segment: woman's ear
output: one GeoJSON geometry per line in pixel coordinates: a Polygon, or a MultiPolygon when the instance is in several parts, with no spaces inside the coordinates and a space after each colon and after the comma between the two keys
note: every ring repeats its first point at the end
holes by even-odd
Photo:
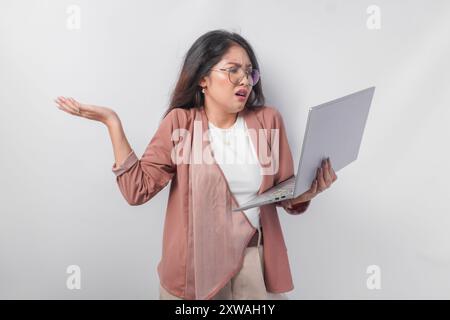
{"type": "Polygon", "coordinates": [[[198,84],[200,87],[205,88],[208,86],[208,80],[210,79],[207,79],[207,76],[203,76],[205,77],[202,77],[198,84]]]}

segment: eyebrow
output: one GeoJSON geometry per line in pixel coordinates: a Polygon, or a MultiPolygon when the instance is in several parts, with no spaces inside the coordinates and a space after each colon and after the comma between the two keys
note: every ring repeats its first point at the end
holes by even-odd
{"type": "MultiPolygon", "coordinates": [[[[241,66],[241,64],[234,62],[229,62],[225,64],[228,64],[226,65],[230,64],[237,65],[237,66],[241,66]]],[[[248,66],[252,66],[252,64],[250,63],[248,64],[246,65],[248,66]]]]}

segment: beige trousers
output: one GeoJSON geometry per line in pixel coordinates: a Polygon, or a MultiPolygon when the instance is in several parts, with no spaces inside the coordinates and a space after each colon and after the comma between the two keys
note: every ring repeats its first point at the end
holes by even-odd
{"type": "MultiPolygon", "coordinates": [[[[258,228],[258,242],[257,246],[247,247],[245,251],[244,259],[242,268],[211,300],[247,300],[251,299],[258,300],[289,300],[285,293],[277,294],[267,292],[264,281],[263,247],[260,243],[261,237],[261,230],[258,228]]],[[[182,298],[170,294],[165,288],[160,285],[159,291],[160,295],[159,296],[160,300],[182,300],[182,298]]]]}

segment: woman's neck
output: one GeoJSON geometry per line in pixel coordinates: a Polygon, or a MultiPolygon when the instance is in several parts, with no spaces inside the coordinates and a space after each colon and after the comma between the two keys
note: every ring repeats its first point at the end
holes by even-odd
{"type": "Polygon", "coordinates": [[[211,122],[214,126],[223,129],[231,128],[237,119],[238,113],[231,113],[223,112],[223,111],[216,108],[206,107],[205,105],[205,112],[207,116],[209,122],[211,122]]]}

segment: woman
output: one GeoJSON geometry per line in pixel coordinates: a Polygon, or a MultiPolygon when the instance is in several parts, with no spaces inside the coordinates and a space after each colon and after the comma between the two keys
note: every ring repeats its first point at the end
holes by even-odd
{"type": "Polygon", "coordinates": [[[60,109],[74,115],[102,122],[107,126],[113,146],[115,159],[112,169],[121,192],[130,205],[140,205],[148,201],[171,181],[164,227],[162,257],[157,269],[160,279],[160,299],[284,299],[282,293],[292,290],[293,286],[286,249],[276,207],[281,205],[289,214],[300,214],[307,209],[312,198],[330,186],[337,178],[329,160],[323,161],[309,190],[296,198],[243,211],[231,212],[232,208],[252,197],[289,178],[294,174],[292,158],[281,114],[273,107],[265,106],[257,59],[250,44],[238,34],[216,29],[199,37],[186,54],[180,75],[169,106],[157,130],[140,159],[136,155],[127,140],[117,114],[109,108],[81,103],[72,98],[58,97],[55,101],[60,109]],[[217,161],[226,157],[229,161],[217,161]]]}

